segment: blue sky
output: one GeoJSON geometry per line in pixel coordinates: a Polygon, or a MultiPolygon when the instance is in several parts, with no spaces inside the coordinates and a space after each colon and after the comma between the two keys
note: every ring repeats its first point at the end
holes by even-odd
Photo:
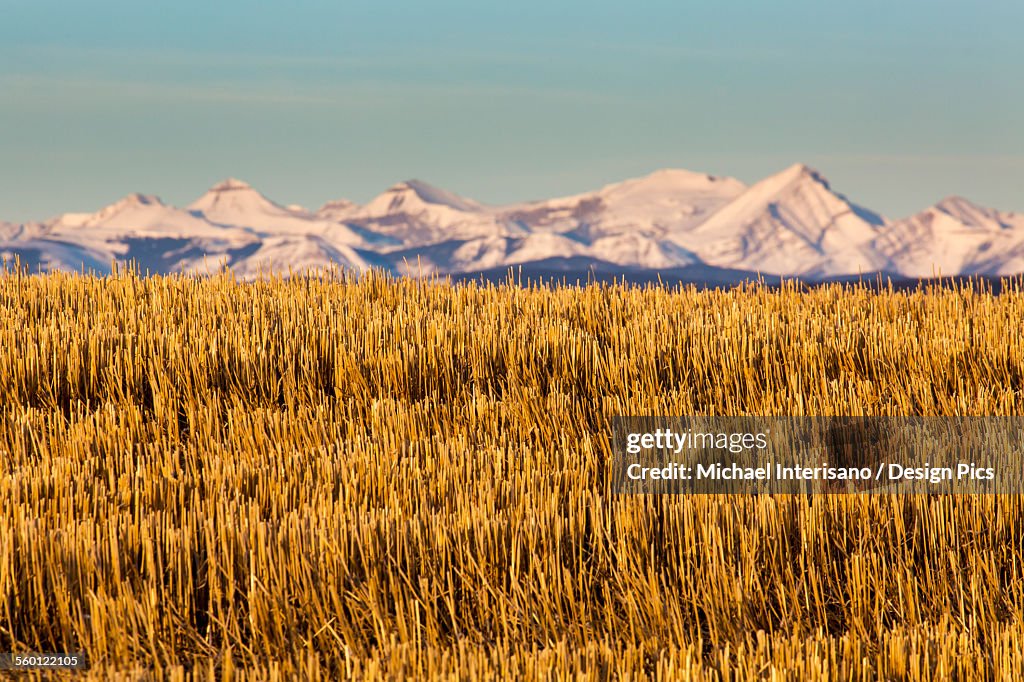
{"type": "Polygon", "coordinates": [[[280,202],[315,206],[337,197],[366,201],[393,183],[414,176],[480,200],[498,203],[578,192],[668,166],[731,175],[749,183],[800,160],[819,168],[839,191],[894,218],[909,214],[953,193],[1007,210],[1024,211],[1024,4],[1018,0],[919,0],[839,2],[792,0],[490,2],[442,0],[244,2],[0,0],[0,220],[42,219],[69,210],[93,210],[133,191],[159,194],[170,203],[186,204],[222,177],[240,176],[280,202]]]}

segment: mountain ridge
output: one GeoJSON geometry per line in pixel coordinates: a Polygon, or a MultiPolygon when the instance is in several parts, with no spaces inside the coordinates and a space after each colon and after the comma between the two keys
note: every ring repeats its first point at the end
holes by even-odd
{"type": "Polygon", "coordinates": [[[21,258],[39,269],[77,269],[75,261],[105,271],[113,261],[147,262],[155,271],[190,272],[200,263],[224,264],[246,278],[268,272],[324,268],[334,264],[353,269],[382,268],[401,275],[460,275],[534,263],[590,264],[631,273],[670,271],[765,274],[816,281],[853,276],[863,272],[884,272],[903,277],[929,277],[936,274],[997,276],[1024,273],[1024,216],[979,205],[959,196],[949,196],[909,217],[893,220],[867,209],[836,190],[822,173],[799,162],[749,186],[732,177],[668,168],[574,195],[500,205],[488,205],[417,179],[396,183],[365,204],[336,198],[315,211],[271,200],[245,181],[226,177],[184,208],[172,207],[153,194],[131,194],[92,213],[68,213],[40,223],[0,223],[0,256],[21,258]]]}

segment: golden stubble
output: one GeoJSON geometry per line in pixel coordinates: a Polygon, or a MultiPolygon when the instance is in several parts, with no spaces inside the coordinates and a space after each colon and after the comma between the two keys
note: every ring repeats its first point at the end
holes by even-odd
{"type": "Polygon", "coordinates": [[[238,282],[228,273],[208,278],[139,276],[129,271],[106,277],[0,275],[0,650],[88,651],[96,677],[185,679],[658,678],[697,679],[1015,679],[1024,667],[1024,509],[1018,497],[618,497],[611,492],[610,417],[617,415],[1016,415],[1024,408],[1024,298],[1014,282],[999,296],[973,286],[900,292],[857,287],[697,289],[461,285],[335,272],[321,277],[238,282]]]}

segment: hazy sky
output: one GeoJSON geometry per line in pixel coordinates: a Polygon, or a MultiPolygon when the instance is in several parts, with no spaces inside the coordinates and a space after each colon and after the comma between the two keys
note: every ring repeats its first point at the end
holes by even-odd
{"type": "Polygon", "coordinates": [[[1024,3],[1019,0],[773,0],[655,1],[307,0],[277,1],[0,0],[0,220],[42,219],[64,211],[96,209],[130,192],[156,193],[171,203],[186,204],[222,177],[240,176],[277,201],[312,206],[340,196],[364,202],[396,181],[416,177],[486,202],[525,200],[581,191],[667,166],[730,175],[749,183],[800,160],[821,169],[837,190],[892,217],[904,216],[952,193],[1007,210],[1024,210],[1024,3]]]}

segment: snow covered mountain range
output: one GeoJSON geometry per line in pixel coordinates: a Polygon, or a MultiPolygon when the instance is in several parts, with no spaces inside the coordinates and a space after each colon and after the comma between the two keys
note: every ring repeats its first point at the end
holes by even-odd
{"type": "Polygon", "coordinates": [[[401,275],[498,273],[513,265],[576,276],[592,271],[630,273],[689,272],[692,278],[727,281],[755,274],[795,276],[812,282],[872,272],[908,278],[942,275],[1006,275],[1024,273],[1024,215],[1001,212],[953,196],[907,219],[891,220],[858,205],[832,189],[822,174],[800,163],[748,187],[736,179],[669,169],[574,196],[502,206],[485,205],[417,180],[398,183],[363,206],[341,198],[315,211],[275,203],[247,184],[233,178],[220,183],[184,209],[167,205],[155,196],[133,194],[92,214],[69,213],[45,222],[18,224],[0,222],[0,257],[40,269],[109,271],[113,262],[133,261],[148,272],[214,272],[225,264],[241,277],[251,278],[270,271],[297,272],[335,264],[359,270],[382,268],[401,275]]]}

